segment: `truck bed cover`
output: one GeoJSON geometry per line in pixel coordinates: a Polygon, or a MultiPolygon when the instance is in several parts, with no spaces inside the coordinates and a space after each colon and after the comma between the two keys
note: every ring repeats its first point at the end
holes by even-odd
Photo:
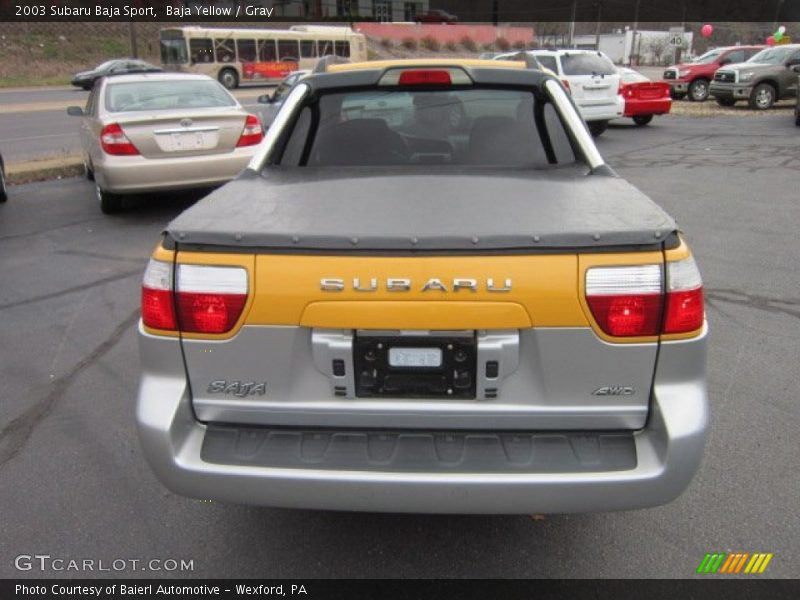
{"type": "Polygon", "coordinates": [[[250,171],[207,197],[169,223],[165,234],[180,244],[194,245],[308,250],[461,251],[551,248],[562,249],[620,246],[650,246],[661,242],[677,229],[674,220],[642,193],[622,179],[606,175],[588,175],[585,168],[522,169],[459,167],[427,168],[424,173],[404,167],[312,168],[267,168],[260,175],[250,171]]]}

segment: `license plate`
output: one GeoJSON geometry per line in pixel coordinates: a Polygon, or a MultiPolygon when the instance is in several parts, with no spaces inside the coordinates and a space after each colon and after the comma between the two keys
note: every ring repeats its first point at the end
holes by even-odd
{"type": "Polygon", "coordinates": [[[439,348],[421,348],[399,347],[389,348],[388,359],[390,367],[413,368],[434,368],[441,367],[442,363],[442,350],[439,348]]]}
{"type": "Polygon", "coordinates": [[[216,143],[216,135],[212,132],[182,132],[156,135],[156,139],[161,150],[167,152],[187,151],[209,149],[214,147],[216,143]]]}

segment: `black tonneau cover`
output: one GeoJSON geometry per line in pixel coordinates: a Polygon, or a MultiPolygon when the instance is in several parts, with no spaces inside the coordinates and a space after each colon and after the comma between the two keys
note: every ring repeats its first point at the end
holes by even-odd
{"type": "Polygon", "coordinates": [[[435,251],[557,248],[562,249],[619,246],[649,246],[665,240],[676,228],[675,222],[649,198],[622,179],[612,176],[588,175],[585,167],[554,168],[545,170],[482,168],[426,168],[424,173],[404,167],[312,168],[306,167],[287,169],[272,166],[259,175],[249,171],[205,198],[169,223],[165,233],[180,244],[259,248],[329,250],[422,250],[435,251]]]}

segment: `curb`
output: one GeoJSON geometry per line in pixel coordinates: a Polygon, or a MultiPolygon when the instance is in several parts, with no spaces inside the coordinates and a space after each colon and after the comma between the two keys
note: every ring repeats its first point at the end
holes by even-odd
{"type": "Polygon", "coordinates": [[[80,156],[54,158],[6,164],[6,179],[8,184],[13,185],[51,180],[82,175],[84,171],[83,162],[80,156]]]}

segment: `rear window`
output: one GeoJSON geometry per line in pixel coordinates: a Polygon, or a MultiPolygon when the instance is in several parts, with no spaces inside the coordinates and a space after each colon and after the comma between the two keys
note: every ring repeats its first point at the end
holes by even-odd
{"type": "Polygon", "coordinates": [[[564,75],[610,75],[615,73],[615,68],[612,62],[605,57],[597,54],[589,53],[583,53],[579,54],[566,54],[561,57],[562,70],[564,75]]]}
{"type": "Polygon", "coordinates": [[[316,126],[310,126],[313,107],[305,108],[290,138],[280,164],[290,166],[350,166],[444,164],[489,166],[542,167],[556,163],[574,162],[575,157],[560,119],[554,117],[552,107],[541,104],[530,91],[490,89],[461,89],[457,90],[427,91],[376,90],[326,94],[319,99],[316,126]]]}
{"type": "Polygon", "coordinates": [[[106,111],[113,112],[180,109],[187,108],[203,108],[235,106],[235,102],[218,82],[208,80],[163,80],[159,81],[130,82],[109,84],[106,89],[105,100],[106,111]]]}

